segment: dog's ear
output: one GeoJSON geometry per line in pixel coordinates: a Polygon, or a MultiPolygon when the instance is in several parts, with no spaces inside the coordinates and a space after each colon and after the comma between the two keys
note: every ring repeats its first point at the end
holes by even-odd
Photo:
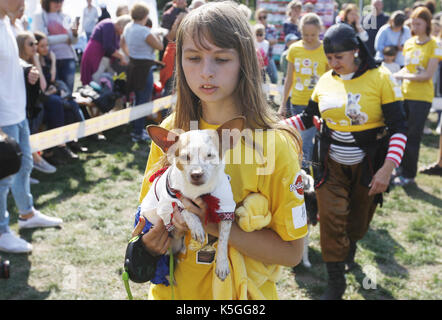
{"type": "Polygon", "coordinates": [[[245,124],[245,117],[242,116],[231,119],[220,126],[217,130],[219,141],[219,150],[221,158],[225,153],[228,149],[233,149],[236,144],[239,140],[241,136],[241,132],[244,128],[245,124]]]}
{"type": "Polygon", "coordinates": [[[179,137],[180,136],[166,129],[156,125],[149,125],[146,129],[149,135],[156,144],[161,148],[164,153],[167,153],[168,149],[174,144],[178,141],[179,137]]]}

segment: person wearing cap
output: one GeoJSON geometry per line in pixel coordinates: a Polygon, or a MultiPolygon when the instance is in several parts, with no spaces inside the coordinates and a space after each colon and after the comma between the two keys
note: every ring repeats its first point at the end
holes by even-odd
{"type": "MultiPolygon", "coordinates": [[[[322,74],[328,69],[327,62],[322,44],[319,37],[322,30],[322,20],[316,13],[307,13],[302,18],[300,22],[300,28],[303,39],[290,46],[287,57],[288,64],[287,71],[288,76],[284,84],[283,98],[279,110],[279,114],[284,117],[300,114],[306,107],[316,84],[322,74]],[[290,108],[286,109],[286,102],[290,94],[290,108]]],[[[313,147],[313,141],[316,130],[313,126],[312,128],[301,132],[303,143],[303,168],[308,171],[310,165],[313,147]]]]}
{"type": "Polygon", "coordinates": [[[404,25],[406,18],[405,12],[399,10],[394,12],[393,13],[387,25],[382,26],[376,36],[375,40],[374,45],[376,52],[375,59],[382,61],[384,57],[383,52],[384,48],[388,46],[396,46],[398,51],[395,61],[398,64],[402,67],[404,66],[404,57],[402,53],[403,46],[406,41],[411,37],[411,33],[410,29],[404,25]]]}
{"type": "Polygon", "coordinates": [[[382,193],[387,190],[393,169],[400,164],[407,139],[406,134],[407,130],[403,110],[401,89],[387,69],[377,65],[364,43],[358,37],[354,29],[346,24],[336,24],[328,29],[324,36],[323,44],[328,63],[331,69],[322,76],[317,83],[307,107],[303,113],[282,122],[294,126],[301,131],[316,125],[320,129],[313,158],[315,164],[313,168],[320,221],[320,241],[322,257],[326,264],[328,276],[328,285],[321,299],[341,299],[346,289],[345,272],[355,267],[356,242],[365,236],[377,205],[382,202],[382,193]]]}

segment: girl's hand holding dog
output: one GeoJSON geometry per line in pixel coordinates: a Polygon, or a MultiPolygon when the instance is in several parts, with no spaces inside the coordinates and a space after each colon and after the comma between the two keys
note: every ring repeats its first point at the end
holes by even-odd
{"type": "MultiPolygon", "coordinates": [[[[151,228],[148,233],[147,233],[142,236],[142,240],[145,247],[152,255],[162,255],[167,253],[170,244],[170,240],[169,233],[166,229],[163,221],[160,218],[158,223],[151,228]]],[[[138,223],[132,233],[132,237],[133,236],[139,235],[142,231],[146,223],[145,218],[141,216],[138,223]]]]}

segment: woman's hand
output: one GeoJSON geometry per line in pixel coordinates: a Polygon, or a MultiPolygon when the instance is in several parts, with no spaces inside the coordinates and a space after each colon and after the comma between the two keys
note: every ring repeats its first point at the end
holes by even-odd
{"type": "Polygon", "coordinates": [[[27,78],[29,84],[34,85],[39,79],[40,74],[38,70],[35,66],[32,66],[32,67],[29,72],[27,78]]]}
{"type": "Polygon", "coordinates": [[[277,114],[278,112],[278,115],[282,116],[280,117],[284,119],[286,116],[287,111],[286,108],[286,104],[284,103],[282,103],[279,108],[277,114]]]}
{"type": "Polygon", "coordinates": [[[400,71],[395,73],[394,72],[393,77],[397,80],[403,80],[404,78],[404,73],[400,71]]]}
{"type": "Polygon", "coordinates": [[[370,196],[380,193],[385,192],[387,189],[389,185],[392,172],[395,166],[393,162],[392,161],[387,159],[382,167],[377,171],[372,180],[369,186],[370,188],[368,194],[370,196]]]}
{"type": "Polygon", "coordinates": [[[128,59],[126,57],[122,56],[119,62],[121,64],[119,65],[126,66],[129,64],[129,63],[128,59]]]}
{"type": "MultiPolygon", "coordinates": [[[[166,229],[162,220],[163,219],[159,219],[159,222],[150,229],[148,233],[144,234],[142,237],[142,241],[146,249],[153,255],[162,255],[167,253],[170,243],[171,238],[169,237],[169,233],[166,229]]],[[[140,234],[145,226],[146,222],[145,218],[140,215],[140,219],[132,233],[132,237],[140,234]]]]}

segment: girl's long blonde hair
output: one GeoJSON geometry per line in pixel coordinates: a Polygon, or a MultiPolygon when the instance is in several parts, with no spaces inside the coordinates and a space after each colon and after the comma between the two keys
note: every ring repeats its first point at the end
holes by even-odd
{"type": "Polygon", "coordinates": [[[183,20],[178,28],[176,40],[176,67],[175,90],[177,94],[177,100],[175,108],[174,127],[186,131],[190,130],[190,121],[198,121],[202,115],[202,107],[199,99],[191,90],[186,80],[182,65],[182,49],[184,38],[188,34],[198,45],[205,49],[207,42],[221,48],[235,49],[239,55],[241,68],[238,84],[234,94],[237,102],[238,108],[246,119],[246,127],[253,129],[282,129],[289,132],[298,146],[298,153],[301,149],[302,141],[298,132],[286,126],[279,124],[279,118],[276,113],[267,103],[262,87],[260,70],[255,47],[253,33],[248,22],[238,8],[236,3],[229,1],[208,3],[200,8],[191,11],[183,20]]]}
{"type": "Polygon", "coordinates": [[[25,54],[25,48],[26,42],[30,39],[35,40],[34,34],[28,31],[23,31],[19,33],[18,33],[16,37],[17,45],[19,50],[19,54],[20,58],[31,64],[34,64],[33,57],[26,59],[25,54]]]}

